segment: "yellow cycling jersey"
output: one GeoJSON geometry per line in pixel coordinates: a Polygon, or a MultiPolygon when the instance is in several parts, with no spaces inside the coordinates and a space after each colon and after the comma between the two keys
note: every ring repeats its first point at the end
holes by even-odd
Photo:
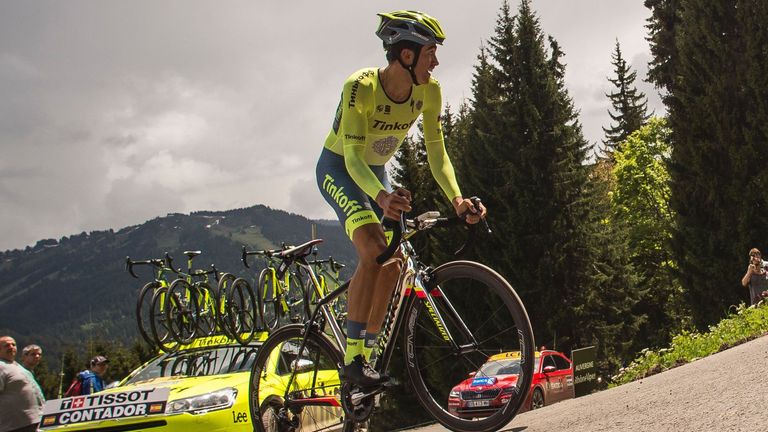
{"type": "Polygon", "coordinates": [[[413,86],[410,97],[402,102],[394,102],[386,95],[380,81],[378,68],[365,68],[354,73],[346,80],[332,128],[325,142],[325,148],[344,157],[347,170],[354,181],[367,195],[374,199],[381,190],[386,190],[368,165],[384,165],[395,154],[419,116],[423,114],[424,136],[428,160],[432,174],[449,200],[461,195],[455,176],[455,172],[446,152],[440,119],[442,104],[441,90],[438,82],[431,78],[428,84],[413,86]]]}

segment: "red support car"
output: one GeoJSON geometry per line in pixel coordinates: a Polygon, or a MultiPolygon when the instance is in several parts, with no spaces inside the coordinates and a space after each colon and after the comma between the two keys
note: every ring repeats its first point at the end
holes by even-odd
{"type": "MultiPolygon", "coordinates": [[[[478,369],[451,390],[448,403],[450,413],[466,418],[483,417],[491,414],[514,394],[520,370],[520,352],[507,352],[492,356],[478,369]]],[[[550,349],[535,353],[534,374],[532,385],[526,400],[522,406],[520,412],[539,408],[566,399],[575,397],[573,364],[564,354],[550,349]]]]}

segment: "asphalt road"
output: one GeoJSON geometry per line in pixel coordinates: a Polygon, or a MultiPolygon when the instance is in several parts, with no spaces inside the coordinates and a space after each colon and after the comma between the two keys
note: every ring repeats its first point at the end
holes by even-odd
{"type": "MultiPolygon", "coordinates": [[[[768,431],[768,335],[716,354],[647,378],[618,387],[575,399],[562,402],[517,416],[502,432],[550,432],[555,431],[582,432],[600,432],[605,431],[636,432],[709,432],[768,431]]],[[[420,432],[446,431],[443,427],[437,425],[414,429],[420,432]]]]}

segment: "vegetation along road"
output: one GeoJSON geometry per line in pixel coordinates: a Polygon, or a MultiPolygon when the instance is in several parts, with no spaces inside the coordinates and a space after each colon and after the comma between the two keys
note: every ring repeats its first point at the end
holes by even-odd
{"type": "MultiPolygon", "coordinates": [[[[547,432],[551,431],[592,432],[614,431],[619,432],[673,431],[681,432],[722,431],[768,431],[768,335],[713,355],[650,377],[594,394],[563,402],[517,416],[504,432],[547,432]]],[[[429,432],[446,430],[438,425],[416,429],[420,432],[429,432]]]]}

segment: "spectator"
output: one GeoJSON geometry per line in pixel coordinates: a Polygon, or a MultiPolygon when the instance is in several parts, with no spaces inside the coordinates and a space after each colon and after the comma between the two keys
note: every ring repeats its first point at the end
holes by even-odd
{"type": "Polygon", "coordinates": [[[22,364],[28,371],[33,372],[34,368],[40,363],[42,355],[42,350],[40,346],[33,344],[23,347],[22,354],[22,364]]]}
{"type": "Polygon", "coordinates": [[[768,289],[768,272],[766,272],[766,266],[768,262],[762,260],[761,253],[757,248],[754,248],[749,251],[749,264],[746,273],[742,279],[742,284],[744,287],[748,287],[749,291],[751,304],[754,305],[758,303],[762,298],[761,294],[768,289]]]}
{"type": "Polygon", "coordinates": [[[15,361],[17,349],[15,340],[9,336],[1,336],[0,341],[0,432],[35,432],[42,416],[43,397],[39,387],[31,373],[15,361]]]}
{"type": "Polygon", "coordinates": [[[108,366],[109,360],[105,357],[101,355],[98,355],[90,360],[90,369],[84,371],[79,374],[82,381],[82,394],[85,395],[95,393],[104,390],[104,383],[103,378],[106,372],[108,366]]]}

